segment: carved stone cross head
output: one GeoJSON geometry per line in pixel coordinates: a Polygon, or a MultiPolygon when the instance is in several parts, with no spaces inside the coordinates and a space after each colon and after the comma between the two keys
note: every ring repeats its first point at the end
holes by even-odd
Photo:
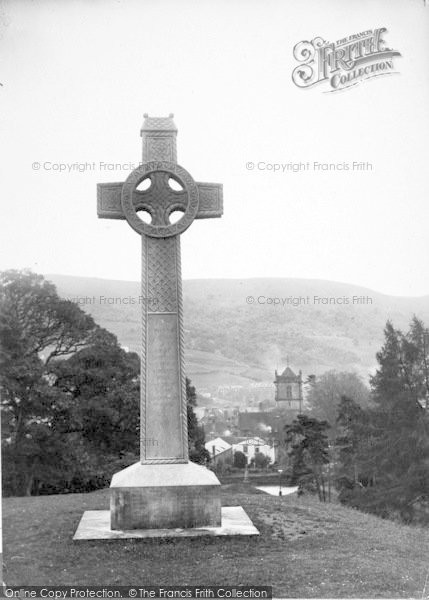
{"type": "Polygon", "coordinates": [[[144,140],[143,158],[148,160],[135,169],[124,183],[108,183],[98,184],[98,197],[97,210],[99,218],[126,219],[131,227],[140,234],[156,238],[165,238],[181,234],[191,225],[194,219],[221,217],[223,210],[222,184],[195,182],[192,176],[182,167],[175,162],[175,140],[177,131],[171,117],[165,118],[150,118],[145,115],[146,119],[142,132],[144,140]],[[170,222],[170,215],[176,211],[182,212],[183,216],[175,223],[170,222]],[[145,222],[138,214],[143,211],[150,217],[150,223],[145,222]],[[173,160],[163,160],[166,154],[173,160]],[[171,182],[178,184],[172,188],[171,182]],[[166,148],[172,150],[166,153],[166,148]]]}
{"type": "Polygon", "coordinates": [[[189,173],[177,164],[164,161],[154,161],[144,164],[133,171],[127,179],[122,188],[121,204],[123,213],[130,226],[139,233],[154,237],[165,238],[183,233],[198,215],[199,203],[199,191],[197,185],[189,173]],[[180,220],[173,224],[168,220],[173,211],[179,211],[184,213],[180,220]],[[151,223],[147,223],[141,219],[139,215],[140,210],[148,213],[151,218],[151,223]],[[170,179],[179,184],[182,189],[177,191],[170,186],[170,179]],[[138,189],[144,181],[149,181],[149,187],[143,191],[138,189]]]}

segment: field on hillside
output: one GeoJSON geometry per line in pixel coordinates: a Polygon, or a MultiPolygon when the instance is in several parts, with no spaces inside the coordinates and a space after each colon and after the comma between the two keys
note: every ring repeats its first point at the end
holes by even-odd
{"type": "Polygon", "coordinates": [[[8,498],[4,500],[4,579],[8,585],[227,585],[273,585],[274,596],[290,598],[397,598],[422,597],[428,566],[429,530],[401,525],[334,504],[321,504],[314,498],[290,496],[280,498],[266,495],[242,484],[223,485],[223,505],[242,505],[262,534],[254,538],[193,538],[157,541],[147,540],[96,542],[73,542],[72,537],[84,510],[108,508],[108,490],[87,494],[63,495],[26,498],[8,498]]]}
{"type": "MultiPolygon", "coordinates": [[[[255,381],[272,381],[274,370],[286,366],[286,356],[294,366],[307,374],[320,374],[328,370],[355,371],[366,378],[376,364],[375,355],[382,343],[384,325],[391,318],[397,328],[406,327],[415,313],[425,321],[429,320],[429,303],[427,297],[403,298],[385,295],[359,286],[331,281],[281,278],[277,278],[235,280],[187,280],[183,281],[185,335],[187,374],[198,388],[215,388],[219,385],[239,385],[248,386],[255,381]],[[267,298],[286,302],[289,298],[304,298],[307,302],[298,306],[269,304],[267,298]],[[372,299],[370,304],[353,304],[353,296],[372,299]],[[322,304],[314,301],[315,297],[335,300],[335,304],[322,304]]],[[[119,281],[56,275],[47,275],[57,286],[59,294],[64,298],[73,299],[101,325],[117,335],[122,345],[134,351],[140,351],[140,285],[136,282],[119,281]]]]}

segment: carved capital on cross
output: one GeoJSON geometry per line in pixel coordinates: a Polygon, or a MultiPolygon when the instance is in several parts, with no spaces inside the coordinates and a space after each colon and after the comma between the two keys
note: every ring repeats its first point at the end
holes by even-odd
{"type": "Polygon", "coordinates": [[[168,118],[150,117],[146,112],[144,115],[144,122],[141,129],[141,134],[143,143],[142,152],[142,163],[155,159],[172,162],[177,162],[177,151],[176,146],[177,128],[173,120],[174,115],[171,112],[168,118]]]}

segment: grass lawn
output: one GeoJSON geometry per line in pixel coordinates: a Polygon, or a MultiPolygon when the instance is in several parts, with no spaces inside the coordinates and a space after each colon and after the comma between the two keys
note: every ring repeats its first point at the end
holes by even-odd
{"type": "Polygon", "coordinates": [[[4,521],[4,580],[9,585],[273,585],[274,596],[310,598],[422,597],[428,566],[429,530],[401,525],[334,504],[320,504],[315,498],[290,496],[279,498],[267,495],[242,484],[223,485],[223,505],[242,505],[262,534],[255,538],[192,538],[168,540],[121,540],[73,543],[72,538],[84,510],[108,508],[108,489],[93,493],[25,498],[8,498],[3,501],[4,521]]]}

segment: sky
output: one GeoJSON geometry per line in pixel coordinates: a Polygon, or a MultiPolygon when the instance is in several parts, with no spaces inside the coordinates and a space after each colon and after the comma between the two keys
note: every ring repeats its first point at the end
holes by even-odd
{"type": "Polygon", "coordinates": [[[414,296],[429,294],[428,176],[427,167],[429,128],[429,8],[420,0],[226,0],[30,1],[0,2],[0,128],[3,156],[0,164],[2,217],[0,224],[0,268],[30,268],[37,272],[132,280],[140,278],[140,237],[123,221],[98,220],[96,212],[96,183],[125,180],[141,158],[140,129],[145,111],[151,116],[166,116],[172,111],[178,130],[178,162],[198,181],[220,182],[224,187],[224,217],[197,221],[182,235],[182,269],[184,278],[226,278],[281,277],[325,279],[360,285],[388,294],[414,296]],[[394,59],[395,75],[376,77],[336,93],[326,93],[330,86],[321,84],[303,90],[292,82],[292,72],[298,64],[292,53],[296,43],[320,36],[330,41],[385,26],[384,42],[402,55],[394,59]],[[372,165],[368,170],[313,170],[314,162],[342,164],[354,161],[372,165]],[[310,170],[268,170],[267,164],[310,163],[310,170]]]}

